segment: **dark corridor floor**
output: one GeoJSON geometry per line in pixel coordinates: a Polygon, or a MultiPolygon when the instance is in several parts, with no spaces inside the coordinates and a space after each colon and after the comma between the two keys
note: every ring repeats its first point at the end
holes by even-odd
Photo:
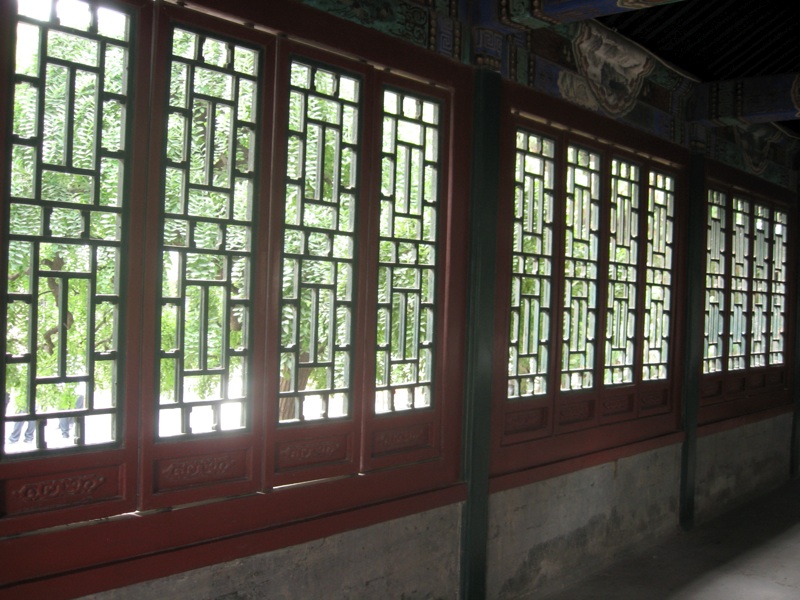
{"type": "Polygon", "coordinates": [[[800,480],[794,480],[778,490],[706,523],[700,525],[690,532],[681,533],[644,552],[615,563],[612,567],[560,592],[546,596],[546,600],[800,600],[800,480]]]}

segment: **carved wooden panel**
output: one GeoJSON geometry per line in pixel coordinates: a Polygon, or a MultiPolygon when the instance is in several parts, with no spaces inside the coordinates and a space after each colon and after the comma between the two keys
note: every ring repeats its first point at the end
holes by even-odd
{"type": "Polygon", "coordinates": [[[701,397],[711,397],[716,396],[722,393],[722,381],[718,379],[714,380],[708,381],[703,381],[701,384],[701,397]]]}
{"type": "Polygon", "coordinates": [[[4,482],[2,494],[3,505],[0,509],[0,514],[7,516],[36,512],[83,504],[95,503],[120,498],[122,494],[121,484],[122,468],[118,466],[108,466],[95,469],[69,472],[51,476],[40,476],[12,479],[4,482]]]}
{"type": "Polygon", "coordinates": [[[380,456],[397,452],[404,452],[432,447],[432,429],[430,423],[425,423],[385,430],[376,432],[373,437],[373,456],[380,456]]]}
{"type": "Polygon", "coordinates": [[[539,407],[534,409],[512,412],[505,414],[504,431],[505,434],[512,434],[536,432],[548,428],[550,417],[550,412],[548,407],[539,407]]]}
{"type": "Polygon", "coordinates": [[[570,426],[587,422],[592,420],[595,412],[594,399],[590,399],[567,403],[565,403],[557,408],[557,424],[560,426],[570,426]]]}
{"type": "Polygon", "coordinates": [[[778,371],[770,372],[766,374],[766,385],[770,386],[779,385],[783,383],[785,371],[778,371]]]}
{"type": "Polygon", "coordinates": [[[727,392],[739,392],[744,391],[745,387],[746,379],[743,375],[736,378],[732,376],[726,379],[725,383],[725,387],[727,392]]]}
{"type": "Polygon", "coordinates": [[[601,415],[604,417],[613,417],[634,416],[634,408],[635,404],[633,394],[626,394],[610,396],[603,399],[601,403],[601,415]]]}
{"type": "Polygon", "coordinates": [[[280,443],[276,447],[278,471],[282,471],[316,465],[333,463],[346,460],[350,454],[350,448],[349,435],[345,434],[316,439],[298,440],[280,443]]]}
{"type": "Polygon", "coordinates": [[[765,384],[766,378],[765,373],[762,372],[758,373],[752,373],[748,376],[747,381],[747,389],[753,389],[762,388],[765,384]]]}
{"type": "Polygon", "coordinates": [[[663,389],[655,390],[644,392],[639,395],[639,404],[641,412],[651,412],[669,409],[669,390],[665,388],[663,389]]]}
{"type": "Polygon", "coordinates": [[[195,456],[165,459],[157,462],[155,466],[155,491],[159,492],[207,484],[244,479],[248,471],[249,453],[246,449],[237,451],[195,456]]]}

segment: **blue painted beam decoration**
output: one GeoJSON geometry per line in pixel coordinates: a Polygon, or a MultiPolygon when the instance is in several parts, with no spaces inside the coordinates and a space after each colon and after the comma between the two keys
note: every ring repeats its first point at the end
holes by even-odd
{"type": "Polygon", "coordinates": [[[361,0],[301,0],[306,4],[329,14],[387,34],[454,59],[468,62],[470,57],[464,56],[465,46],[464,39],[467,20],[464,15],[469,0],[361,0]]]}
{"type": "Polygon", "coordinates": [[[771,122],[800,119],[800,75],[789,75],[702,84],[671,67],[623,36],[595,21],[594,17],[657,6],[682,0],[303,0],[305,4],[468,64],[489,68],[508,79],[681,145],[689,146],[733,167],[755,173],[784,187],[793,187],[798,178],[793,166],[800,142],[775,128],[771,122]]]}
{"type": "Polygon", "coordinates": [[[646,8],[683,1],[685,0],[531,0],[533,7],[533,16],[541,20],[552,23],[567,23],[581,21],[607,15],[646,8]]]}
{"type": "Polygon", "coordinates": [[[800,74],[784,74],[708,83],[696,86],[694,106],[689,115],[689,120],[711,126],[753,124],[800,119],[800,74]]]}

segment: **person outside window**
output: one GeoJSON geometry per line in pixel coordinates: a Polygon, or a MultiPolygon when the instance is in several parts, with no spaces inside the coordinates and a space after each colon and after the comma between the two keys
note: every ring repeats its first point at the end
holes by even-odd
{"type": "MultiPolygon", "coordinates": [[[[36,426],[35,421],[31,420],[27,421],[16,421],[13,425],[12,431],[8,439],[9,443],[17,443],[21,437],[23,426],[25,426],[24,441],[25,443],[29,443],[33,442],[36,426]]],[[[6,411],[10,400],[10,395],[6,392],[5,399],[5,403],[6,411]]]]}
{"type": "MultiPolygon", "coordinates": [[[[75,423],[75,417],[61,417],[59,420],[59,427],[61,431],[63,438],[68,438],[70,435],[70,430],[71,426],[75,423]]],[[[84,396],[80,394],[76,396],[75,409],[80,409],[84,407],[84,396]]]]}

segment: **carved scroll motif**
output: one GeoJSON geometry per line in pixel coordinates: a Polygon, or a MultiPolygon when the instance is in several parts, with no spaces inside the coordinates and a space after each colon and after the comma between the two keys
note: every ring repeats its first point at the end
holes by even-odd
{"type": "Polygon", "coordinates": [[[374,454],[379,455],[393,452],[406,451],[427,447],[431,445],[431,433],[430,426],[426,424],[421,426],[415,426],[404,428],[381,431],[375,434],[374,439],[374,454]]]}
{"type": "Polygon", "coordinates": [[[161,471],[161,475],[166,481],[173,482],[187,482],[197,480],[222,479],[235,463],[235,458],[229,455],[217,456],[194,458],[178,461],[169,462],[161,471]]]}
{"type": "Polygon", "coordinates": [[[0,506],[4,506],[4,515],[20,514],[116,499],[121,496],[119,468],[112,466],[93,470],[89,472],[76,472],[55,477],[32,477],[6,481],[4,498],[0,499],[0,506]]]}
{"type": "Polygon", "coordinates": [[[278,461],[280,469],[292,468],[323,463],[329,463],[347,459],[348,444],[346,436],[341,436],[317,440],[306,440],[286,443],[278,446],[278,461]]]}
{"type": "Polygon", "coordinates": [[[60,478],[26,483],[11,492],[12,496],[25,503],[36,503],[68,498],[80,498],[91,499],[93,493],[106,481],[105,477],[93,474],[60,478]]]}

